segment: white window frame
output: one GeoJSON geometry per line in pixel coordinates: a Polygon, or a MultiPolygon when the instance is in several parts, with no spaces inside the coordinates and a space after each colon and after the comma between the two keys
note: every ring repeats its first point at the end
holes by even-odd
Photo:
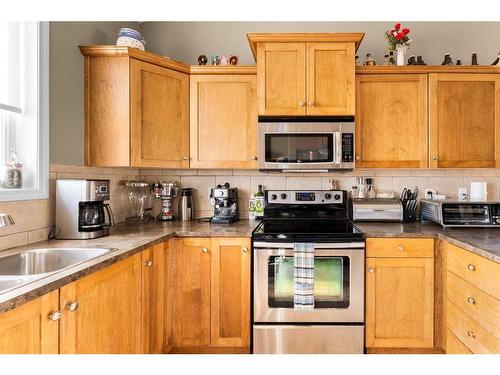
{"type": "Polygon", "coordinates": [[[38,149],[37,184],[36,188],[24,188],[19,189],[5,188],[0,187],[0,201],[10,201],[40,199],[47,199],[49,195],[49,22],[38,22],[38,101],[38,124],[37,145],[38,149]]]}

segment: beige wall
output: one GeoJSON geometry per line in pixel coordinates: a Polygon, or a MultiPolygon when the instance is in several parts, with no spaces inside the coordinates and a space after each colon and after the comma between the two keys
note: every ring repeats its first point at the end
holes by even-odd
{"type": "MultiPolygon", "coordinates": [[[[0,250],[46,239],[50,228],[54,223],[55,199],[55,178],[103,178],[111,180],[111,205],[117,222],[123,221],[130,213],[128,206],[128,190],[119,183],[138,174],[144,175],[144,179],[149,182],[174,179],[181,183],[181,187],[194,187],[195,217],[204,217],[211,216],[213,212],[207,196],[209,188],[228,182],[239,189],[240,217],[247,218],[247,204],[249,195],[256,192],[259,184],[263,185],[265,189],[329,189],[329,179],[338,179],[340,189],[350,190],[355,183],[356,176],[373,176],[375,189],[399,192],[405,187],[413,188],[417,186],[422,192],[427,188],[432,188],[453,198],[457,197],[458,187],[468,187],[471,181],[487,181],[489,199],[500,199],[500,169],[488,169],[408,170],[361,170],[323,174],[272,174],[255,171],[233,170],[187,170],[112,168],[97,168],[52,164],[50,170],[50,199],[40,200],[9,202],[0,202],[0,212],[10,213],[17,223],[6,230],[0,230],[0,250]]],[[[161,202],[155,201],[155,212],[159,210],[161,202]]],[[[174,212],[177,207],[177,201],[174,201],[174,212]]]]}
{"type": "Polygon", "coordinates": [[[138,28],[139,24],[135,22],[50,22],[50,161],[54,163],[83,165],[84,110],[84,99],[83,58],[78,48],[79,45],[92,44],[115,44],[117,34],[120,27],[129,27],[138,28]]]}

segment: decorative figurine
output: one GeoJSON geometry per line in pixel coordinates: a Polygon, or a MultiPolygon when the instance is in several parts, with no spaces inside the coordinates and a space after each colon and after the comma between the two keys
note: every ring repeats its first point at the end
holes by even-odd
{"type": "Polygon", "coordinates": [[[462,65],[461,58],[457,58],[456,65],[458,66],[462,65]]]}
{"type": "Polygon", "coordinates": [[[208,59],[206,55],[200,55],[198,58],[198,65],[206,65],[208,61],[208,59]]]}
{"type": "Polygon", "coordinates": [[[493,63],[490,65],[500,65],[500,52],[497,57],[493,63]]]}
{"type": "Polygon", "coordinates": [[[228,65],[229,63],[229,58],[227,56],[223,55],[222,57],[221,55],[220,61],[220,65],[228,65]]]}
{"type": "Polygon", "coordinates": [[[369,52],[366,56],[366,60],[364,65],[367,66],[375,66],[376,64],[375,60],[372,58],[370,53],[369,52]]]}
{"type": "Polygon", "coordinates": [[[422,56],[417,56],[416,66],[417,65],[427,65],[423,59],[422,56]]]}
{"type": "Polygon", "coordinates": [[[389,56],[390,55],[386,54],[384,56],[384,64],[382,65],[391,65],[389,61],[389,56]]]}
{"type": "Polygon", "coordinates": [[[389,54],[389,64],[391,65],[395,65],[394,56],[394,55],[393,51],[390,51],[389,54]]]}
{"type": "Polygon", "coordinates": [[[235,55],[231,55],[229,59],[230,66],[231,65],[237,65],[238,63],[238,56],[235,55]]]}
{"type": "Polygon", "coordinates": [[[361,63],[358,55],[356,55],[355,58],[355,66],[359,66],[363,65],[361,63]]]}
{"type": "Polygon", "coordinates": [[[441,65],[453,65],[453,62],[451,58],[449,53],[445,53],[444,55],[444,59],[441,65]]]}
{"type": "Polygon", "coordinates": [[[408,60],[407,66],[408,65],[416,65],[416,60],[415,55],[411,55],[409,59],[408,60]]]}
{"type": "Polygon", "coordinates": [[[479,65],[478,63],[477,52],[473,52],[472,55],[471,61],[471,65],[479,65]]]}
{"type": "Polygon", "coordinates": [[[211,62],[212,60],[212,65],[216,66],[220,65],[220,57],[217,55],[213,56],[212,55],[211,62]]]}

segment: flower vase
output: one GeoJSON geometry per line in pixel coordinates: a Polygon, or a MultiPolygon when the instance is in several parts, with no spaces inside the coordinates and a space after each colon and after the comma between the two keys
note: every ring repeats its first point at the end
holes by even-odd
{"type": "Polygon", "coordinates": [[[405,65],[405,61],[406,47],[402,45],[397,45],[396,48],[396,53],[397,51],[396,58],[396,62],[397,66],[403,66],[405,65]]]}

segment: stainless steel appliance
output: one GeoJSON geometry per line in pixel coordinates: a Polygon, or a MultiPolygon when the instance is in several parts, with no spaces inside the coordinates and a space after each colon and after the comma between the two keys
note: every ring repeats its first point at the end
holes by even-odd
{"type": "Polygon", "coordinates": [[[185,188],[181,189],[178,209],[179,219],[185,221],[189,221],[193,219],[194,215],[194,205],[192,197],[193,188],[185,188]]]}
{"type": "Polygon", "coordinates": [[[178,196],[179,192],[179,184],[175,181],[160,181],[153,184],[153,189],[155,197],[161,200],[162,204],[161,210],[157,216],[157,220],[162,221],[170,221],[174,219],[174,214],[172,208],[172,200],[178,196]]]}
{"type": "Polygon", "coordinates": [[[436,222],[445,228],[450,227],[495,227],[500,228],[500,202],[485,202],[450,200],[421,200],[421,219],[423,222],[428,221],[436,222]]]}
{"type": "Polygon", "coordinates": [[[214,214],[211,220],[212,223],[225,224],[229,224],[234,222],[239,219],[238,204],[238,188],[231,188],[229,183],[226,182],[224,185],[218,185],[214,188],[211,189],[209,199],[214,208],[214,214]]]}
{"type": "Polygon", "coordinates": [[[346,191],[265,191],[264,218],[252,234],[253,252],[253,349],[254,353],[363,353],[364,327],[364,281],[365,245],[362,232],[349,221],[347,195],[346,191]],[[294,242],[315,242],[314,260],[315,274],[314,286],[315,306],[313,310],[294,310],[294,267],[293,246],[294,242]]]}
{"type": "Polygon", "coordinates": [[[292,171],[296,170],[307,171],[324,171],[342,169],[353,169],[355,165],[354,155],[354,141],[355,125],[352,117],[340,118],[325,117],[315,118],[286,118],[264,117],[260,116],[259,121],[259,168],[263,170],[292,171]]]}
{"type": "Polygon", "coordinates": [[[109,204],[105,202],[110,201],[110,180],[105,180],[58,179],[56,182],[56,237],[62,239],[90,239],[104,236],[109,234],[109,227],[114,225],[113,214],[109,204]]]}
{"type": "Polygon", "coordinates": [[[403,219],[403,208],[401,202],[397,198],[387,199],[380,198],[368,199],[363,199],[359,198],[357,199],[352,199],[352,213],[353,221],[376,221],[397,222],[401,222],[403,219]]]}

